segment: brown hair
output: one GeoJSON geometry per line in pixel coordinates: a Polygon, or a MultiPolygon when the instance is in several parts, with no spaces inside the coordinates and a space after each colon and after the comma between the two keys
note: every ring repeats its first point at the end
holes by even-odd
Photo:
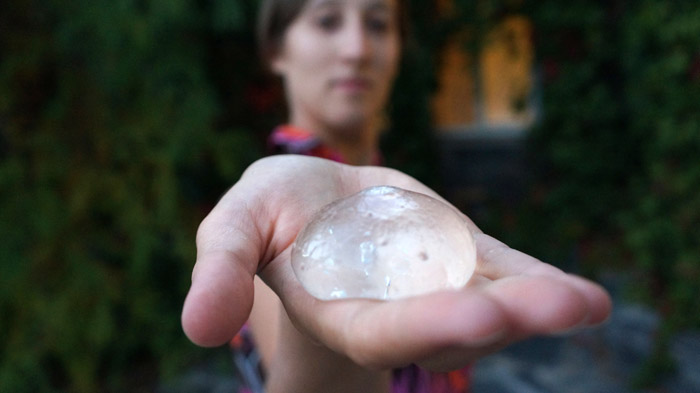
{"type": "MultiPolygon", "coordinates": [[[[257,35],[259,51],[260,57],[265,66],[269,66],[270,62],[280,49],[284,35],[289,27],[297,17],[304,7],[308,0],[263,0],[261,6],[258,16],[257,35]]],[[[408,13],[406,7],[406,0],[398,0],[398,9],[399,31],[401,42],[405,43],[408,33],[408,13]]]]}

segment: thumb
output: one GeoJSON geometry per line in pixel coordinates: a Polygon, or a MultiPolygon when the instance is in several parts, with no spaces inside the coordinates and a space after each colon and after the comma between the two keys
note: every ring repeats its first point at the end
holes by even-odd
{"type": "Polygon", "coordinates": [[[206,347],[212,347],[222,345],[230,341],[248,319],[253,303],[253,273],[245,269],[247,264],[239,263],[233,253],[227,251],[205,254],[198,260],[193,273],[192,284],[184,304],[181,320],[184,332],[193,343],[206,347]]]}
{"type": "Polygon", "coordinates": [[[197,261],[192,272],[192,284],[183,306],[181,321],[184,332],[193,343],[207,347],[218,346],[230,341],[246,321],[252,309],[254,294],[254,278],[264,248],[259,225],[245,203],[236,198],[225,196],[209,215],[201,224],[197,236],[197,261]]]}

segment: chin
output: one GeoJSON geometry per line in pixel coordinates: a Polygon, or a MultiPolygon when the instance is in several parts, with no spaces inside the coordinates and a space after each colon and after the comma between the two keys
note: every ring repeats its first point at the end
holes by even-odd
{"type": "Polygon", "coordinates": [[[366,129],[370,121],[367,115],[352,115],[350,116],[344,116],[337,119],[337,121],[333,122],[334,128],[344,133],[354,134],[361,130],[366,129]]]}
{"type": "Polygon", "coordinates": [[[365,128],[370,123],[379,117],[373,112],[364,107],[362,108],[355,108],[337,113],[333,122],[337,126],[334,128],[347,129],[365,128]]]}

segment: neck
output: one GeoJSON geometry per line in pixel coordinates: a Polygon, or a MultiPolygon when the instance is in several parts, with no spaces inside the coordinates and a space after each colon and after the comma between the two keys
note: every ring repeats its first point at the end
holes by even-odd
{"type": "Polygon", "coordinates": [[[334,146],[330,142],[328,145],[340,152],[340,153],[347,163],[353,165],[369,165],[374,164],[374,160],[377,149],[376,143],[368,146],[361,146],[345,144],[334,146]]]}
{"type": "Polygon", "coordinates": [[[307,130],[320,138],[323,143],[330,148],[338,151],[347,163],[353,165],[369,165],[374,164],[375,155],[378,150],[379,140],[379,136],[378,127],[373,124],[367,124],[359,127],[335,128],[315,126],[304,122],[293,122],[294,125],[307,130]]]}

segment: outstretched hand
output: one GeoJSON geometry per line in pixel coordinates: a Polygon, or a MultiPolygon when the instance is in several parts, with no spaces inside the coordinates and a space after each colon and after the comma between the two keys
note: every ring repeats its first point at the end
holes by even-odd
{"type": "Polygon", "coordinates": [[[599,324],[607,318],[611,309],[610,298],[601,287],[582,278],[567,274],[554,267],[513,249],[483,233],[465,217],[475,238],[477,251],[477,266],[473,278],[465,288],[392,301],[381,301],[361,299],[321,301],[308,294],[293,274],[290,261],[290,250],[297,234],[316,211],[331,202],[375,185],[391,185],[441,198],[436,193],[409,176],[388,168],[348,166],[316,158],[296,156],[275,156],[258,161],[250,167],[201,224],[197,237],[197,260],[192,277],[192,285],[183,307],[182,322],[185,333],[194,343],[204,346],[219,346],[230,340],[248,319],[253,301],[253,280],[256,273],[276,292],[295,327],[309,338],[365,367],[372,368],[392,368],[414,363],[433,370],[456,369],[514,342],[534,335],[562,333],[599,324]]]}

